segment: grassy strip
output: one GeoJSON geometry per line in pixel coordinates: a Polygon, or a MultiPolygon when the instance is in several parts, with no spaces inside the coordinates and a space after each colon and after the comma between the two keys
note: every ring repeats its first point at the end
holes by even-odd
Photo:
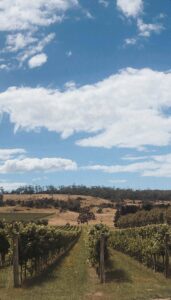
{"type": "Polygon", "coordinates": [[[86,262],[87,258],[87,251],[84,239],[85,232],[83,231],[79,241],[59,263],[55,266],[49,272],[38,278],[34,284],[22,289],[12,289],[12,274],[8,269],[4,270],[0,270],[0,300],[74,300],[125,300],[143,300],[162,299],[171,297],[171,279],[166,280],[161,273],[155,273],[133,259],[119,252],[112,250],[110,254],[111,260],[109,265],[106,270],[106,276],[107,282],[103,285],[100,284],[94,270],[89,268],[86,262]]]}
{"type": "Polygon", "coordinates": [[[88,276],[88,267],[86,263],[86,249],[84,243],[84,239],[83,234],[80,239],[76,245],[71,249],[67,255],[58,262],[57,266],[55,266],[48,272],[36,279],[34,285],[30,285],[24,288],[20,289],[12,289],[11,273],[9,269],[4,270],[0,270],[0,299],[3,300],[36,300],[72,300],[83,299],[85,293],[88,291],[89,285],[87,280],[88,276]]]}
{"type": "Polygon", "coordinates": [[[110,264],[106,272],[106,284],[101,287],[101,291],[103,295],[103,300],[142,300],[161,299],[171,297],[171,279],[166,280],[162,274],[156,273],[141,264],[128,256],[116,251],[112,250],[111,253],[111,259],[110,264]]]}

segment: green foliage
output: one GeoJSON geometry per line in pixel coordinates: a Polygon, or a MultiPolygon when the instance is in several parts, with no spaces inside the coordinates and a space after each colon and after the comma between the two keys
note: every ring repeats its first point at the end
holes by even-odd
{"type": "Polygon", "coordinates": [[[11,194],[41,194],[39,193],[48,194],[59,194],[76,195],[91,196],[98,197],[114,201],[121,201],[124,199],[137,200],[141,200],[145,202],[148,201],[153,201],[157,200],[161,201],[165,201],[171,200],[171,190],[152,190],[150,189],[144,190],[122,189],[113,187],[95,186],[88,187],[83,185],[62,186],[56,187],[51,185],[46,187],[36,186],[25,186],[20,187],[15,190],[12,191],[11,194]]]}
{"type": "Polygon", "coordinates": [[[119,228],[138,227],[139,227],[152,224],[162,224],[166,222],[169,224],[171,223],[171,210],[169,207],[167,210],[163,208],[155,208],[149,211],[143,210],[141,210],[135,213],[127,214],[123,216],[119,216],[119,218],[117,214],[117,220],[115,216],[115,226],[119,227],[119,228]]]}
{"type": "Polygon", "coordinates": [[[88,232],[88,238],[87,242],[88,250],[88,259],[91,265],[97,267],[98,267],[100,259],[100,239],[102,234],[104,234],[106,242],[105,243],[105,261],[107,260],[109,255],[108,256],[107,240],[109,237],[109,228],[105,225],[101,223],[102,224],[97,224],[91,227],[88,232]]]}
{"type": "Polygon", "coordinates": [[[51,226],[45,225],[40,222],[40,224],[33,223],[29,223],[17,222],[9,223],[1,222],[1,226],[0,233],[0,249],[1,261],[5,262],[5,258],[6,254],[12,253],[12,242],[13,234],[18,234],[19,238],[19,263],[21,267],[21,278],[32,277],[39,274],[55,261],[59,256],[60,254],[65,253],[70,246],[75,243],[80,233],[80,229],[76,226],[64,225],[66,226],[51,226]]]}
{"type": "Polygon", "coordinates": [[[23,222],[42,221],[44,222],[44,218],[46,218],[51,215],[53,215],[53,213],[26,213],[18,212],[6,213],[0,212],[0,222],[3,221],[11,223],[11,222],[15,221],[19,222],[23,222]]]}
{"type": "Polygon", "coordinates": [[[10,247],[8,234],[7,233],[6,229],[2,229],[1,227],[0,232],[0,251],[1,265],[3,266],[5,263],[5,258],[8,252],[10,247]]]}
{"type": "Polygon", "coordinates": [[[67,210],[74,211],[78,212],[80,208],[80,201],[77,197],[77,199],[68,199],[68,201],[66,201],[58,199],[54,200],[53,197],[51,198],[45,196],[39,199],[34,199],[20,200],[16,200],[10,199],[10,195],[8,199],[4,202],[4,205],[13,206],[19,205],[23,207],[36,208],[52,208],[52,207],[61,209],[62,210],[67,210]]]}
{"type": "Polygon", "coordinates": [[[157,269],[161,270],[164,268],[165,246],[165,239],[166,233],[170,233],[170,229],[168,225],[151,225],[138,228],[132,228],[120,230],[117,230],[112,233],[111,242],[110,240],[111,245],[114,249],[122,252],[131,256],[150,267],[152,267],[156,270],[157,269]]]}
{"type": "Polygon", "coordinates": [[[96,218],[94,213],[90,211],[90,207],[85,207],[83,208],[82,208],[77,219],[78,224],[83,223],[88,223],[88,221],[93,220],[97,219],[96,218]]]}

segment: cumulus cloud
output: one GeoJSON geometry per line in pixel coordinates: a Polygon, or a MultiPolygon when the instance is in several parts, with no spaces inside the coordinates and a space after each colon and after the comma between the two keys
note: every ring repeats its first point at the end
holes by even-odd
{"type": "Polygon", "coordinates": [[[0,174],[13,173],[31,172],[32,171],[47,172],[68,171],[73,171],[77,169],[77,163],[69,159],[59,158],[40,158],[42,159],[36,158],[24,158],[22,159],[18,158],[16,159],[11,159],[7,160],[3,163],[0,164],[0,174]]]}
{"type": "Polygon", "coordinates": [[[71,90],[76,88],[76,83],[73,81],[68,81],[70,82],[66,82],[64,86],[67,90],[71,90]]]}
{"type": "Polygon", "coordinates": [[[134,18],[136,17],[143,12],[143,0],[117,0],[117,6],[120,11],[127,17],[134,17],[134,18]]]}
{"type": "Polygon", "coordinates": [[[125,45],[136,45],[138,41],[141,37],[144,37],[149,38],[153,32],[158,34],[161,33],[164,29],[164,28],[163,24],[157,23],[145,23],[142,18],[141,16],[143,12],[144,7],[143,2],[143,0],[129,0],[131,1],[125,0],[117,0],[117,6],[124,16],[128,18],[133,18],[135,19],[138,32],[138,36],[131,38],[126,38],[125,41],[125,45]]]}
{"type": "Polygon", "coordinates": [[[171,106],[171,72],[164,72],[154,71],[150,69],[136,69],[128,68],[101,81],[91,85],[87,85],[77,88],[68,89],[63,91],[41,88],[19,87],[12,87],[1,93],[0,94],[0,114],[6,113],[9,114],[10,121],[15,125],[15,132],[19,128],[27,131],[44,128],[61,134],[62,138],[66,138],[78,132],[88,134],[88,136],[77,141],[78,145],[82,146],[111,148],[112,147],[125,147],[141,149],[149,145],[158,146],[163,146],[170,145],[171,137],[171,116],[166,112],[171,106]]]}
{"type": "Polygon", "coordinates": [[[78,0],[35,0],[37,1],[31,0],[13,0],[12,6],[10,0],[1,0],[0,5],[0,31],[18,31],[32,29],[36,27],[48,26],[56,22],[60,22],[63,17],[63,13],[67,10],[78,5],[78,0]]]}
{"type": "Polygon", "coordinates": [[[29,68],[33,69],[34,68],[39,67],[46,63],[47,61],[47,55],[44,53],[40,53],[42,54],[38,54],[32,57],[28,62],[29,68]]]}
{"type": "Polygon", "coordinates": [[[14,149],[0,149],[0,158],[1,162],[3,160],[7,160],[19,155],[24,155],[26,152],[26,150],[21,148],[16,148],[14,149]]]}

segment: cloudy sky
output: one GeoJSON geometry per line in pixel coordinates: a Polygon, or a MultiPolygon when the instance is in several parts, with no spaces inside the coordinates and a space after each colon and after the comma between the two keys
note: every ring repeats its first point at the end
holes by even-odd
{"type": "Polygon", "coordinates": [[[22,184],[61,185],[79,184],[137,188],[171,188],[171,0],[164,0],[23,0],[12,0],[0,0],[0,7],[0,180],[0,186],[7,188],[14,188],[22,184]]]}

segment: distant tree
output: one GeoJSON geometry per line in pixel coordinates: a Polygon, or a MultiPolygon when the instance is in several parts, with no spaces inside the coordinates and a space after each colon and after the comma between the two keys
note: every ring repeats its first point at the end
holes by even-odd
{"type": "Polygon", "coordinates": [[[91,209],[87,207],[85,207],[79,214],[78,218],[77,219],[78,224],[83,223],[87,223],[88,225],[88,221],[93,220],[95,220],[95,214],[89,210],[91,209]]]}
{"type": "Polygon", "coordinates": [[[101,214],[103,211],[104,210],[100,207],[99,207],[96,212],[99,214],[101,214]]]}

